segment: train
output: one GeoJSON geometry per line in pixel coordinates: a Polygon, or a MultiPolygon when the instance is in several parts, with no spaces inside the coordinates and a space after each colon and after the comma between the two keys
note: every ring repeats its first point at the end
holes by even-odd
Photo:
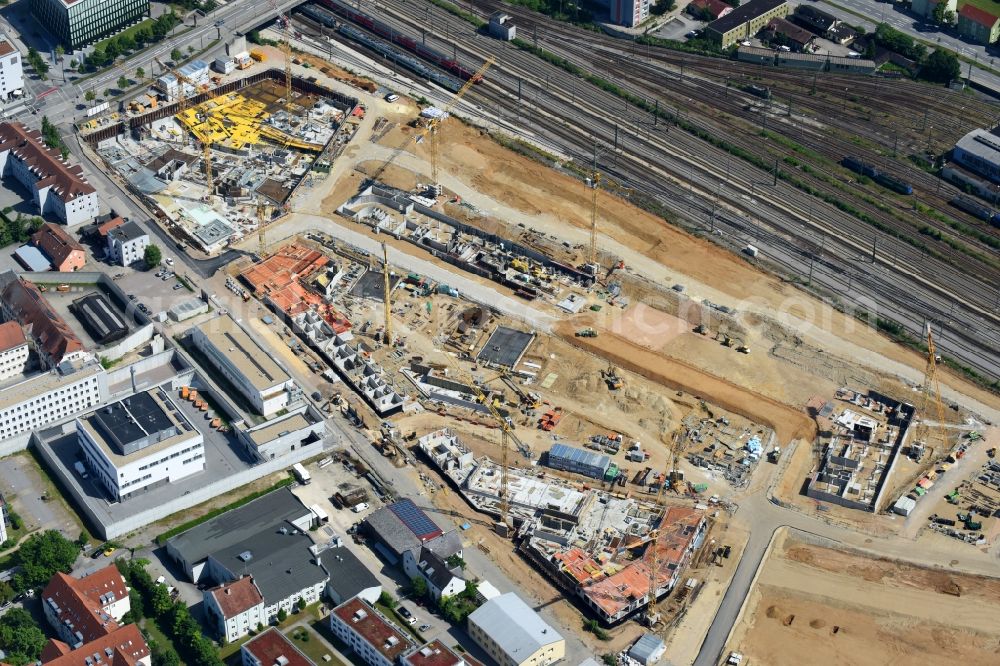
{"type": "Polygon", "coordinates": [[[841,162],[844,167],[856,173],[870,178],[882,186],[901,194],[907,195],[911,195],[913,192],[912,186],[908,183],[878,170],[873,166],[864,162],[858,158],[850,156],[845,156],[841,162]]]}
{"type": "Polygon", "coordinates": [[[769,87],[761,86],[755,84],[751,84],[744,87],[745,91],[760,98],[767,100],[771,99],[771,91],[769,87]]]}
{"type": "Polygon", "coordinates": [[[340,16],[361,26],[372,33],[393,43],[447,71],[465,81],[471,80],[475,83],[480,83],[484,77],[465,67],[455,59],[449,57],[423,44],[418,40],[403,33],[379,21],[363,12],[337,0],[318,0],[319,4],[340,16]]]}
{"type": "Polygon", "coordinates": [[[988,222],[993,226],[1000,227],[1000,214],[996,211],[988,206],[981,204],[967,197],[959,196],[952,199],[950,204],[978,218],[988,222]]]}

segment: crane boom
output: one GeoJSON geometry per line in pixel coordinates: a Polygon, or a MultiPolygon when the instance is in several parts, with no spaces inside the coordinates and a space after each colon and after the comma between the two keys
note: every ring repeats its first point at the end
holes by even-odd
{"type": "MultiPolygon", "coordinates": [[[[440,120],[433,118],[424,129],[411,137],[405,138],[389,157],[376,171],[371,177],[371,181],[377,181],[388,167],[392,164],[411,142],[419,142],[429,134],[435,132],[440,120]]],[[[484,74],[494,63],[497,58],[490,56],[473,76],[469,78],[443,109],[442,116],[450,112],[465,95],[477,80],[481,80],[484,74]]],[[[438,163],[437,140],[432,136],[431,143],[431,168],[432,184],[437,185],[438,163]]]]}
{"type": "Polygon", "coordinates": [[[292,90],[291,49],[289,32],[290,22],[288,18],[279,8],[276,0],[269,0],[269,3],[276,13],[278,22],[284,37],[280,45],[284,59],[285,89],[285,108],[290,114],[292,101],[292,90]]]}
{"type": "Polygon", "coordinates": [[[391,314],[390,283],[389,266],[386,243],[381,244],[383,255],[384,300],[385,332],[385,344],[392,345],[393,340],[392,331],[391,314]]]}

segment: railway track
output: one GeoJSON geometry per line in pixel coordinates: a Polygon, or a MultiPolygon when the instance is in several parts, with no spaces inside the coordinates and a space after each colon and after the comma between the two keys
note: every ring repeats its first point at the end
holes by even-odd
{"type": "MultiPolygon", "coordinates": [[[[788,262],[800,270],[812,262],[818,281],[851,293],[869,289],[874,298],[891,297],[908,304],[914,301],[913,290],[905,286],[897,287],[883,273],[887,265],[843,265],[843,260],[813,258],[817,229],[832,239],[844,233],[836,227],[815,222],[806,217],[816,202],[802,200],[798,192],[783,205],[750,200],[765,174],[751,165],[733,159],[683,131],[667,131],[664,126],[628,118],[624,109],[617,151],[611,151],[612,140],[607,125],[608,112],[622,104],[618,98],[583,83],[559,69],[543,63],[529,54],[509,50],[506,45],[483,38],[470,38],[474,48],[463,42],[458,49],[471,63],[492,53],[501,57],[485,85],[477,86],[473,95],[491,109],[530,113],[538,130],[566,147],[568,152],[579,164],[588,164],[591,157],[579,147],[593,145],[595,135],[602,138],[607,152],[599,157],[602,169],[657,201],[689,215],[707,228],[726,230],[731,246],[737,237],[749,236],[770,242],[795,258],[788,262]],[[767,218],[785,228],[773,230],[736,210],[766,208],[767,218]],[[571,118],[583,109],[596,118],[583,127],[565,123],[560,118],[571,118]],[[652,170],[658,176],[664,176],[659,186],[652,189],[644,184],[652,170]],[[724,163],[728,165],[728,183],[721,180],[719,171],[724,163]],[[803,219],[812,223],[812,229],[802,229],[803,219]]],[[[973,327],[971,333],[957,332],[950,352],[969,362],[979,356],[973,351],[994,343],[976,334],[973,327]]],[[[920,303],[922,314],[943,321],[954,319],[955,300],[939,294],[920,303]]],[[[409,29],[434,8],[415,6],[408,16],[406,8],[391,7],[394,21],[399,11],[409,29]]],[[[913,312],[901,311],[888,305],[881,310],[920,330],[913,312]]],[[[985,363],[975,365],[984,371],[993,374],[997,363],[987,358],[985,363]]],[[[857,242],[845,254],[858,257],[866,253],[857,242]]],[[[459,26],[452,26],[449,31],[457,36],[459,26]]]]}

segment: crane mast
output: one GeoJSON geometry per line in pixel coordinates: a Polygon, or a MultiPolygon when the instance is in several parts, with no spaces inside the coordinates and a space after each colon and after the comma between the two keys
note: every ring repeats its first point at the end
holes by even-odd
{"type": "Polygon", "coordinates": [[[389,266],[386,243],[381,244],[383,255],[384,300],[385,332],[385,344],[392,345],[393,338],[392,333],[391,313],[390,282],[389,266]]]}

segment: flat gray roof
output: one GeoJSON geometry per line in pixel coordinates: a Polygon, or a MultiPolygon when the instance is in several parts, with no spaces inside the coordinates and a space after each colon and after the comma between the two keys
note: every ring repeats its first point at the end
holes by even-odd
{"type": "Polygon", "coordinates": [[[481,628],[515,663],[519,663],[534,654],[543,647],[563,640],[562,636],[516,594],[512,592],[496,597],[486,602],[469,616],[469,620],[481,628]]]}
{"type": "Polygon", "coordinates": [[[247,431],[252,441],[259,446],[263,445],[275,439],[283,433],[295,431],[308,427],[313,424],[302,413],[298,413],[283,419],[268,422],[260,427],[247,431]]]}
{"type": "Polygon", "coordinates": [[[240,326],[229,315],[223,315],[202,324],[198,327],[208,340],[218,351],[229,359],[252,385],[260,392],[291,380],[289,376],[273,359],[273,353],[263,348],[240,326]]]}
{"type": "Polygon", "coordinates": [[[534,339],[534,334],[502,326],[498,326],[491,335],[477,355],[479,361],[485,362],[512,368],[518,363],[534,339]]]}
{"type": "Polygon", "coordinates": [[[346,547],[336,547],[320,552],[320,560],[330,576],[328,585],[335,589],[343,600],[347,600],[372,587],[380,586],[379,581],[365,565],[346,547]]]}
{"type": "Polygon", "coordinates": [[[956,147],[966,152],[977,156],[986,161],[996,164],[1000,163],[1000,138],[985,129],[978,128],[971,131],[956,142],[956,147]]]}

